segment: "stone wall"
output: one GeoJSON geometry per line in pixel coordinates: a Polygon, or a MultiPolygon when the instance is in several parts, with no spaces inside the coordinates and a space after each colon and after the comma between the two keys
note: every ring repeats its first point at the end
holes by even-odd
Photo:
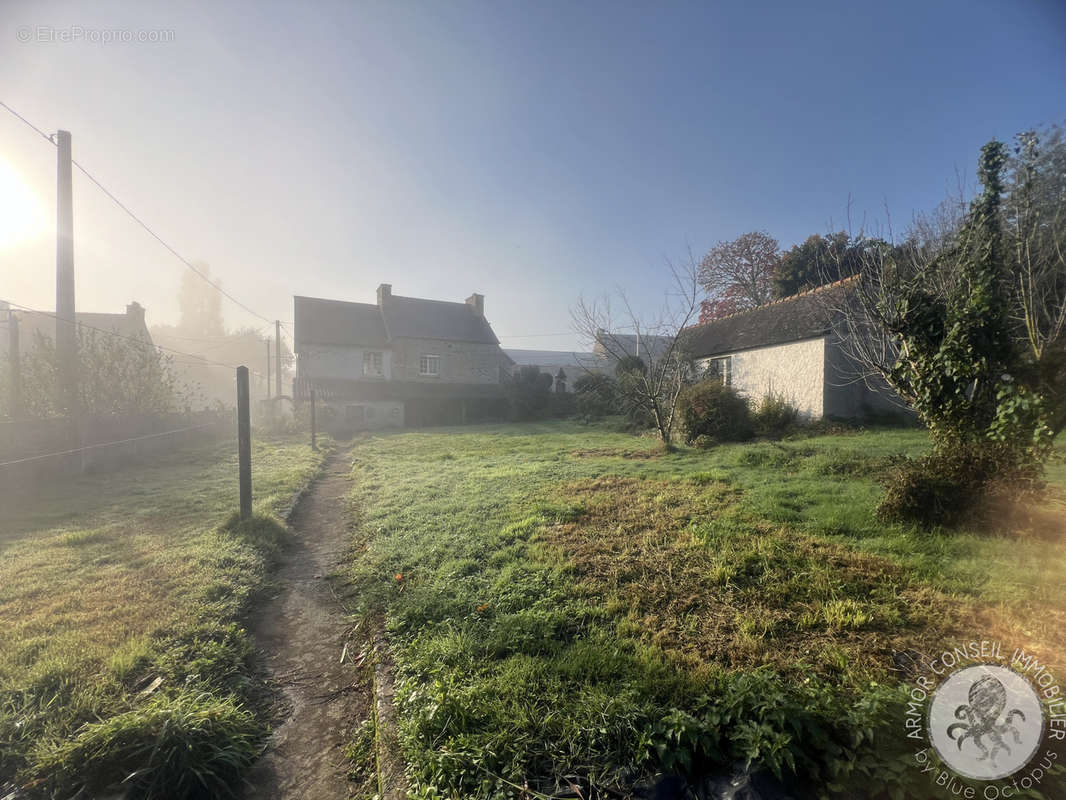
{"type": "Polygon", "coordinates": [[[350,379],[365,379],[369,381],[377,381],[388,380],[392,374],[392,352],[385,348],[363,348],[348,346],[316,345],[303,345],[299,355],[299,370],[301,378],[350,379]],[[363,376],[364,352],[379,352],[383,354],[383,377],[363,376]]]}
{"type": "Polygon", "coordinates": [[[326,401],[319,405],[317,423],[322,429],[332,433],[342,435],[360,431],[403,427],[405,423],[405,407],[403,401],[387,400],[372,401],[339,399],[326,401]]]}
{"type": "Polygon", "coordinates": [[[499,384],[506,373],[509,362],[498,345],[425,339],[395,339],[393,343],[392,376],[396,380],[435,383],[471,384],[499,384]],[[440,375],[435,377],[420,375],[420,359],[422,355],[436,355],[440,357],[440,375]]]}

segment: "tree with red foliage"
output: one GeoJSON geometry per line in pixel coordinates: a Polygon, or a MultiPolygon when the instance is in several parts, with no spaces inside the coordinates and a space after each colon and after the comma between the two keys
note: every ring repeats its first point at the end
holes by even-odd
{"type": "Polygon", "coordinates": [[[709,298],[701,303],[700,322],[705,322],[769,303],[773,298],[773,279],[780,261],[778,241],[764,231],[754,231],[742,235],[733,241],[721,241],[704,256],[699,266],[699,279],[709,298]]]}

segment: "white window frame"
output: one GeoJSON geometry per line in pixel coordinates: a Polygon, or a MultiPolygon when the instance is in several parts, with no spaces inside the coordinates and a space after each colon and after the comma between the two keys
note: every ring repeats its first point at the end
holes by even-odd
{"type": "Polygon", "coordinates": [[[419,364],[419,372],[420,376],[431,377],[440,377],[441,356],[437,354],[421,354],[419,364]],[[430,368],[435,364],[435,370],[430,368]]]}
{"type": "Polygon", "coordinates": [[[725,386],[732,386],[732,355],[728,356],[716,357],[707,360],[705,370],[707,374],[710,374],[712,368],[716,370],[716,376],[720,378],[725,386]]]}
{"type": "Polygon", "coordinates": [[[380,351],[363,351],[363,368],[362,375],[371,377],[384,377],[384,354],[380,351]]]}

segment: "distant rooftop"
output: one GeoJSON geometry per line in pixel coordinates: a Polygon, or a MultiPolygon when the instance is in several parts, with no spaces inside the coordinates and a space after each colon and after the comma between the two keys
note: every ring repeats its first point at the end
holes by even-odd
{"type": "Polygon", "coordinates": [[[516,365],[549,366],[591,366],[602,361],[594,352],[580,352],[518,349],[504,349],[504,353],[508,355],[516,365]]]}
{"type": "MultiPolygon", "coordinates": [[[[151,338],[145,323],[144,308],[134,301],[128,305],[125,313],[76,312],[75,319],[78,325],[87,332],[113,333],[126,338],[139,339],[151,342],[151,338]]],[[[56,333],[56,314],[50,311],[22,310],[15,312],[18,320],[20,346],[25,349],[31,347],[38,334],[54,341],[56,333]]]]}

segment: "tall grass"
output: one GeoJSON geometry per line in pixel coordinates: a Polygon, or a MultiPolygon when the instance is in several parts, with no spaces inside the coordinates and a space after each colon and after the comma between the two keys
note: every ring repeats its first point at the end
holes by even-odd
{"type": "Polygon", "coordinates": [[[16,785],[40,795],[68,796],[82,788],[97,794],[116,781],[142,798],[217,796],[251,760],[266,730],[256,711],[257,688],[251,661],[251,643],[241,621],[265,582],[285,532],[279,516],[314,475],[323,457],[299,442],[257,442],[253,450],[253,482],[257,498],[255,519],[244,526],[226,522],[236,501],[236,458],[231,445],[200,446],[171,453],[152,464],[114,473],[87,476],[19,498],[0,509],[0,744],[0,788],[16,785]]]}

